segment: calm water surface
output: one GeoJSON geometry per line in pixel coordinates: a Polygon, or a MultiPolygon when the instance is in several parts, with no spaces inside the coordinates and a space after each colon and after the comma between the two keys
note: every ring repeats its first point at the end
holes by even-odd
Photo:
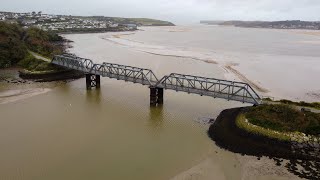
{"type": "MultiPolygon", "coordinates": [[[[165,99],[164,106],[150,109],[149,102],[149,89],[145,86],[102,78],[101,90],[86,91],[84,78],[58,86],[48,93],[8,104],[0,105],[0,179],[39,180],[75,179],[80,180],[95,179],[132,180],[169,179],[182,172],[196,165],[210,156],[218,167],[220,173],[227,179],[241,179],[242,170],[235,154],[220,149],[209,139],[206,133],[208,126],[200,123],[201,119],[214,118],[224,109],[233,107],[244,106],[245,104],[169,91],[165,91],[165,99]]],[[[217,65],[196,60],[191,57],[182,57],[159,56],[144,52],[127,44],[117,44],[111,39],[101,39],[111,34],[83,34],[65,36],[74,41],[71,52],[83,57],[91,58],[98,62],[105,61],[150,68],[159,76],[173,72],[194,74],[220,78],[224,78],[225,71],[217,65]]],[[[151,39],[152,43],[159,41],[157,47],[150,47],[157,50],[163,39],[151,35],[146,31],[146,39],[151,39]]],[[[141,36],[143,30],[136,35],[141,36]]],[[[196,39],[192,39],[196,45],[196,39]]],[[[2,89],[6,88],[2,85],[2,89]]]]}

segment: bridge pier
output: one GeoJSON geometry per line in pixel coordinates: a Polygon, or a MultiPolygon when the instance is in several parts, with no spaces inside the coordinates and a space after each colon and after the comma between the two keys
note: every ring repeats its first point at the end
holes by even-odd
{"type": "Polygon", "coordinates": [[[101,88],[100,87],[100,75],[88,74],[86,74],[86,86],[87,90],[89,90],[94,87],[97,89],[101,88]]]}
{"type": "Polygon", "coordinates": [[[151,87],[150,88],[150,105],[152,106],[156,106],[160,104],[163,104],[163,96],[164,92],[163,88],[151,87]]]}

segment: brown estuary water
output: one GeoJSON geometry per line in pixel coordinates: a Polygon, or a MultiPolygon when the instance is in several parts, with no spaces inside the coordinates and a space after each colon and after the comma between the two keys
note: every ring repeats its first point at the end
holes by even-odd
{"type": "MultiPolygon", "coordinates": [[[[223,109],[248,105],[240,103],[165,90],[163,107],[151,108],[149,104],[149,89],[145,86],[102,78],[100,90],[86,91],[85,80],[81,79],[67,83],[51,84],[38,84],[36,88],[45,89],[41,94],[34,96],[0,104],[0,180],[50,180],[75,179],[79,180],[96,179],[127,180],[197,179],[296,179],[283,167],[278,167],[270,160],[266,158],[259,160],[253,157],[239,155],[220,149],[208,138],[207,131],[209,126],[202,121],[217,117],[223,109]]],[[[304,34],[271,30],[246,29],[225,27],[179,27],[145,28],[141,31],[129,33],[80,34],[64,35],[73,42],[69,51],[83,57],[92,59],[96,62],[109,62],[130,65],[152,69],[158,77],[173,72],[241,80],[241,76],[230,73],[224,65],[230,65],[258,86],[269,91],[262,92],[282,95],[281,82],[286,76],[278,78],[264,75],[254,76],[259,72],[263,72],[261,66],[269,67],[271,72],[278,70],[273,63],[270,69],[269,62],[261,61],[269,57],[288,58],[277,63],[277,67],[286,63],[294,57],[291,65],[299,68],[309,68],[309,64],[302,66],[295,64],[299,56],[313,65],[320,62],[315,60],[320,55],[319,46],[315,45],[319,41],[319,37],[304,34]],[[300,45],[285,46],[277,41],[299,41],[300,45]],[[252,42],[254,37],[265,44],[257,47],[258,42],[252,42]],[[263,45],[273,44],[273,48],[263,48],[263,45]],[[239,62],[245,54],[248,61],[239,62]],[[256,70],[251,69],[256,64],[256,70]],[[294,39],[287,39],[290,35],[294,39]]],[[[302,98],[307,96],[305,89],[287,92],[290,97],[302,98]]],[[[302,76],[306,78],[319,72],[319,64],[302,76]]],[[[9,94],[11,87],[5,84],[0,84],[0,92],[9,94]]],[[[320,88],[315,85],[310,88],[315,98],[320,88]]],[[[300,83],[311,83],[297,80],[300,83]]],[[[271,62],[277,59],[271,58],[271,62]]]]}

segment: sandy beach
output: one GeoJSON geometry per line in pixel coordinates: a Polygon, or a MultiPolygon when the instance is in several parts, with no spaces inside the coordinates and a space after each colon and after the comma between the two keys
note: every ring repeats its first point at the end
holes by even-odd
{"type": "MultiPolygon", "coordinates": [[[[268,159],[270,158],[264,157],[260,158],[258,161],[257,158],[252,156],[247,156],[237,155],[237,159],[239,163],[241,170],[241,177],[237,177],[241,180],[272,180],[276,179],[287,180],[297,180],[301,179],[292,174],[286,170],[284,166],[276,166],[273,160],[268,159]]],[[[216,164],[214,159],[209,157],[205,160],[199,164],[179,174],[170,180],[210,180],[215,179],[220,180],[224,180],[228,179],[222,172],[219,166],[216,164]]]]}
{"type": "Polygon", "coordinates": [[[33,97],[34,96],[41,95],[39,94],[44,94],[50,91],[52,89],[46,88],[34,88],[32,89],[26,89],[14,90],[10,90],[0,91],[0,104],[4,104],[16,102],[22,100],[33,97]]]}

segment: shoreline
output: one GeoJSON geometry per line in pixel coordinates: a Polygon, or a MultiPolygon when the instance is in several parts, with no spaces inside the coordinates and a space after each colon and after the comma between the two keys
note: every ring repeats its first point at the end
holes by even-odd
{"type": "Polygon", "coordinates": [[[254,29],[260,29],[275,30],[292,31],[303,31],[318,32],[316,31],[320,32],[320,29],[310,29],[304,28],[306,29],[300,28],[277,28],[261,27],[253,27],[255,26],[249,27],[243,26],[231,25],[215,24],[207,24],[203,23],[205,24],[200,23],[200,25],[209,26],[231,27],[241,28],[254,29]]]}
{"type": "Polygon", "coordinates": [[[2,92],[0,90],[0,105],[8,104],[9,103],[13,103],[22,100],[27,99],[32,97],[50,92],[53,89],[47,88],[30,88],[28,89],[10,90],[6,90],[2,92]]]}
{"type": "Polygon", "coordinates": [[[258,135],[250,133],[242,129],[238,128],[235,121],[238,116],[245,108],[236,108],[232,109],[228,109],[221,112],[214,124],[211,125],[208,131],[208,135],[215,143],[217,145],[222,148],[235,153],[243,155],[256,156],[259,160],[262,157],[267,157],[274,160],[277,166],[281,166],[285,162],[284,166],[286,167],[288,171],[302,178],[313,179],[320,178],[320,157],[317,158],[306,155],[303,152],[308,150],[299,144],[298,143],[281,141],[263,136],[258,135]]]}
{"type": "Polygon", "coordinates": [[[60,72],[55,72],[39,74],[35,74],[25,73],[21,72],[22,68],[13,67],[0,70],[0,105],[14,102],[29,98],[49,92],[61,83],[64,83],[81,78],[82,78],[84,73],[71,70],[67,70],[60,72]]]}

